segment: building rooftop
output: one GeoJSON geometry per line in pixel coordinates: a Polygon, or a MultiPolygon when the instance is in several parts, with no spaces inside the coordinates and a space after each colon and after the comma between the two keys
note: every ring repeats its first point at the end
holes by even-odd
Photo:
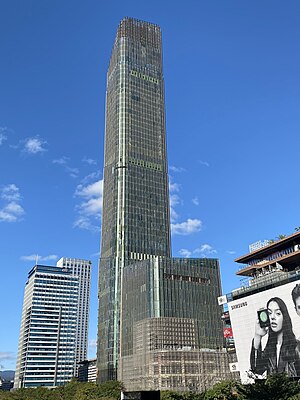
{"type": "Polygon", "coordinates": [[[245,264],[237,273],[237,275],[250,276],[255,275],[258,271],[270,266],[275,265],[287,271],[295,270],[300,264],[300,232],[296,232],[284,238],[269,244],[259,249],[237,258],[234,262],[245,264]]]}

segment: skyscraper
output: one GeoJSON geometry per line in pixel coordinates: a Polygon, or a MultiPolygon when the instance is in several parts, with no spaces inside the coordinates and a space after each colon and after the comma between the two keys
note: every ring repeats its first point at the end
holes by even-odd
{"type": "Polygon", "coordinates": [[[44,386],[51,387],[64,385],[75,376],[79,362],[86,358],[87,336],[87,320],[89,300],[90,261],[76,259],[76,265],[65,261],[71,259],[61,259],[58,263],[60,267],[35,265],[28,274],[28,279],[25,288],[16,371],[14,388],[44,386]]]}
{"type": "Polygon", "coordinates": [[[66,258],[64,257],[57,261],[57,267],[71,270],[73,275],[78,277],[79,286],[78,291],[78,301],[77,324],[77,330],[75,352],[76,365],[79,366],[79,362],[86,360],[88,347],[88,327],[89,321],[90,299],[90,291],[91,269],[92,264],[90,260],[87,260],[75,258],[66,258]]]}
{"type": "Polygon", "coordinates": [[[189,259],[171,258],[169,202],[164,101],[164,82],[162,66],[162,41],[160,28],[156,25],[130,18],[124,18],[118,28],[107,76],[105,148],[101,252],[99,267],[99,301],[98,360],[99,380],[117,379],[122,380],[128,390],[180,389],[185,390],[190,387],[200,389],[210,386],[220,379],[227,378],[228,364],[226,354],[222,348],[221,310],[217,302],[221,289],[218,259],[189,259]]]}
{"type": "Polygon", "coordinates": [[[120,23],[110,61],[107,78],[106,109],[106,121],[102,231],[99,290],[99,335],[98,358],[103,379],[115,379],[119,350],[120,299],[123,267],[133,260],[141,260],[157,256],[166,257],[170,256],[170,232],[168,178],[167,171],[165,119],[164,104],[164,83],[162,67],[162,41],[160,28],[156,25],[125,17],[120,23]]]}

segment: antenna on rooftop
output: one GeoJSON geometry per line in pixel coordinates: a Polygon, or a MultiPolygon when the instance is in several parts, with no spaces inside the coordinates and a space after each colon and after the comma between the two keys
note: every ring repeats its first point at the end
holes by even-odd
{"type": "Polygon", "coordinates": [[[35,264],[38,265],[38,261],[39,257],[37,253],[36,256],[36,260],[35,264]]]}

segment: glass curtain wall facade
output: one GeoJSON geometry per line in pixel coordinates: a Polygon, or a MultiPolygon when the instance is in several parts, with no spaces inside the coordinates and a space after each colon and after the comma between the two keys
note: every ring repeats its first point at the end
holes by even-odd
{"type": "Polygon", "coordinates": [[[134,260],[148,259],[155,256],[170,257],[170,229],[167,163],[164,100],[164,84],[162,66],[162,43],[160,28],[156,25],[126,17],[119,25],[111,57],[107,78],[105,146],[101,254],[99,270],[99,309],[98,356],[100,380],[115,379],[117,375],[120,335],[120,305],[123,267],[134,260]]]}
{"type": "Polygon", "coordinates": [[[126,17],[119,25],[112,53],[107,76],[105,146],[101,252],[99,267],[99,314],[97,359],[100,382],[112,379],[122,380],[127,390],[153,390],[162,388],[180,390],[203,389],[223,379],[230,379],[227,357],[223,349],[221,310],[216,301],[221,291],[218,259],[171,259],[169,201],[164,100],[164,83],[162,65],[162,41],[160,28],[156,25],[126,17]]]}
{"type": "Polygon", "coordinates": [[[79,280],[77,276],[73,276],[72,271],[50,266],[36,265],[29,273],[25,289],[16,371],[14,388],[43,386],[51,387],[64,385],[73,378],[76,365],[76,356],[75,352],[77,331],[78,297],[79,280]]]}
{"type": "Polygon", "coordinates": [[[204,390],[221,380],[230,379],[227,354],[223,347],[221,311],[217,301],[220,291],[219,263],[217,259],[196,259],[168,258],[162,259],[158,258],[146,260],[126,266],[124,270],[123,283],[121,335],[121,339],[119,378],[131,390],[155,390],[159,389],[188,390],[204,390]]]}

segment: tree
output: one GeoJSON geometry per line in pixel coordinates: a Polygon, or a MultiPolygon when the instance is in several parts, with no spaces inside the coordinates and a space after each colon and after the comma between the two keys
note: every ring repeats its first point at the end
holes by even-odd
{"type": "Polygon", "coordinates": [[[161,400],[180,400],[184,399],[182,394],[178,392],[167,390],[161,392],[161,400]]]}
{"type": "Polygon", "coordinates": [[[243,395],[240,392],[240,387],[243,386],[239,383],[235,381],[223,381],[213,386],[211,389],[207,390],[204,396],[204,400],[240,400],[244,399],[243,395]]]}
{"type": "Polygon", "coordinates": [[[297,394],[293,396],[288,398],[288,400],[300,400],[300,393],[297,394]]]}
{"type": "Polygon", "coordinates": [[[114,399],[119,400],[121,397],[121,391],[125,391],[123,390],[125,389],[123,383],[119,381],[108,381],[99,385],[99,389],[101,390],[101,397],[110,397],[114,399]]]}
{"type": "Polygon", "coordinates": [[[255,383],[241,386],[239,391],[243,395],[245,399],[250,400],[264,399],[265,400],[287,400],[291,397],[300,392],[300,390],[297,382],[290,380],[284,372],[280,374],[273,374],[267,377],[267,379],[257,379],[255,383]]]}
{"type": "Polygon", "coordinates": [[[66,384],[67,385],[56,387],[56,388],[52,390],[55,394],[55,399],[62,400],[74,400],[77,391],[81,384],[75,378],[66,384]]]}

